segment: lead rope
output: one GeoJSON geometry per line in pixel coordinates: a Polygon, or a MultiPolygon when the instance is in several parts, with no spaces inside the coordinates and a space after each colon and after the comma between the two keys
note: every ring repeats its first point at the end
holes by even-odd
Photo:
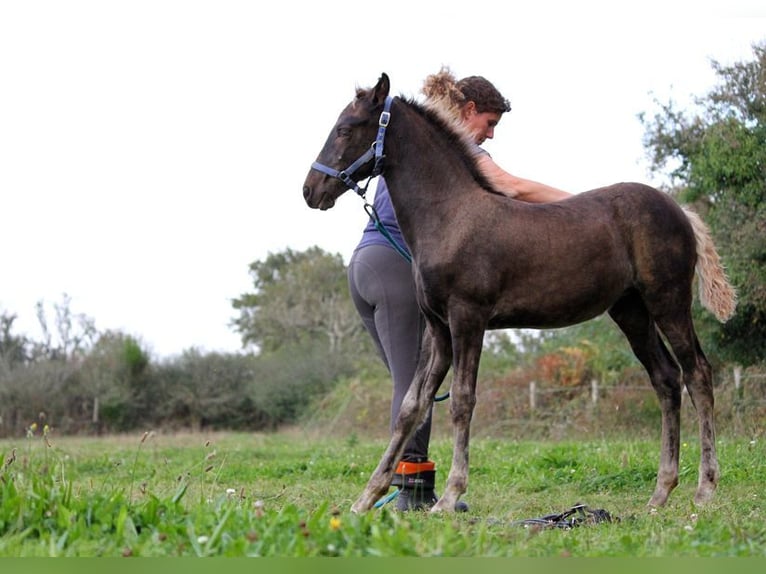
{"type": "Polygon", "coordinates": [[[373,205],[365,201],[364,208],[378,231],[382,234],[393,247],[404,259],[410,263],[412,262],[412,258],[408,251],[397,242],[382,223],[373,205]]]}
{"type": "Polygon", "coordinates": [[[381,507],[395,499],[400,493],[400,489],[396,487],[392,492],[388,494],[383,498],[377,501],[373,506],[376,509],[381,507]]]}

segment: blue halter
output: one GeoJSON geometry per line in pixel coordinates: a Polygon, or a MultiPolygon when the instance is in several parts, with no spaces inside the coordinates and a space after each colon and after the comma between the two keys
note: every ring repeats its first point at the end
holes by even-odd
{"type": "Polygon", "coordinates": [[[318,162],[312,163],[312,168],[342,181],[350,189],[351,189],[364,199],[367,188],[371,179],[381,174],[383,170],[383,162],[385,157],[383,153],[384,145],[385,132],[390,120],[390,110],[392,99],[389,95],[384,102],[384,109],[381,113],[378,123],[379,127],[376,138],[369,149],[360,157],[344,170],[336,170],[318,162]],[[375,163],[371,174],[363,188],[352,177],[357,170],[364,165],[373,160],[373,158],[375,163]]]}
{"type": "Polygon", "coordinates": [[[378,123],[379,127],[376,139],[368,150],[345,170],[336,170],[318,162],[312,163],[312,168],[332,177],[339,179],[350,189],[354,190],[357,194],[365,200],[365,210],[373,221],[376,227],[384,236],[399,254],[411,263],[411,258],[409,254],[403,247],[399,245],[381,223],[377,213],[372,205],[366,202],[365,196],[370,180],[382,173],[385,156],[383,152],[384,148],[385,133],[390,121],[390,109],[393,100],[389,95],[385,101],[378,123]],[[371,174],[363,187],[351,177],[358,169],[374,159],[375,162],[371,174]]]}

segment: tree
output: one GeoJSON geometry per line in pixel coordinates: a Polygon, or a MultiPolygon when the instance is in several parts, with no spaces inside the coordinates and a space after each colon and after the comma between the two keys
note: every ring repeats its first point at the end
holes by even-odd
{"type": "Polygon", "coordinates": [[[644,144],[649,152],[652,172],[668,174],[672,191],[681,201],[691,203],[708,222],[732,281],[738,290],[739,302],[736,316],[724,326],[715,325],[709,317],[697,312],[702,331],[710,336],[712,346],[723,355],[744,363],[757,362],[766,354],[766,41],[753,46],[754,60],[725,66],[713,60],[712,65],[720,84],[704,96],[695,98],[693,111],[681,111],[671,102],[660,105],[660,111],[649,119],[644,113],[640,116],[645,128],[644,144]]]}
{"type": "Polygon", "coordinates": [[[152,406],[158,402],[158,394],[153,386],[148,384],[147,376],[150,364],[149,356],[141,347],[139,342],[131,336],[118,331],[106,331],[100,335],[88,353],[79,364],[79,373],[84,403],[88,405],[92,428],[99,431],[106,430],[128,430],[152,414],[152,406]]]}
{"type": "Polygon", "coordinates": [[[555,376],[566,379],[564,372],[567,368],[572,372],[576,370],[573,365],[579,362],[583,367],[578,378],[580,383],[595,377],[603,384],[614,384],[619,382],[629,368],[637,366],[638,362],[630,347],[628,341],[620,330],[606,313],[589,321],[561,329],[541,331],[542,342],[538,351],[538,362],[546,357],[549,362],[553,356],[563,365],[568,366],[555,376]]]}
{"type": "Polygon", "coordinates": [[[76,314],[71,310],[71,297],[64,292],[60,302],[53,304],[55,334],[50,331],[48,320],[48,314],[43,301],[38,301],[36,305],[36,311],[38,322],[42,331],[43,341],[36,343],[33,353],[35,359],[67,360],[84,355],[93,344],[98,335],[94,320],[82,313],[76,314]]]}
{"type": "Polygon", "coordinates": [[[165,395],[163,409],[156,412],[159,418],[199,430],[203,428],[226,428],[231,429],[262,428],[265,414],[259,410],[248,395],[248,390],[254,378],[254,368],[257,358],[250,355],[210,353],[204,354],[194,348],[185,350],[180,357],[156,369],[156,380],[159,391],[165,395]]]}
{"type": "Polygon", "coordinates": [[[28,349],[30,342],[25,336],[13,334],[13,325],[18,316],[4,311],[0,315],[0,377],[4,371],[8,371],[16,366],[25,364],[29,360],[28,349]]]}
{"type": "Polygon", "coordinates": [[[346,276],[346,268],[339,254],[331,255],[316,246],[298,253],[288,248],[282,253],[271,254],[263,261],[251,262],[250,271],[254,285],[254,292],[244,294],[233,300],[232,305],[240,314],[233,322],[234,329],[241,335],[244,346],[253,345],[263,352],[273,352],[284,346],[298,345],[306,341],[318,338],[324,341],[331,353],[353,350],[359,343],[362,326],[350,298],[346,276]]]}

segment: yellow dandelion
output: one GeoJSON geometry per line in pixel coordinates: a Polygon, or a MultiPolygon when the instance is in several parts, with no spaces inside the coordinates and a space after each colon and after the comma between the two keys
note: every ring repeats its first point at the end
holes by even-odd
{"type": "Polygon", "coordinates": [[[337,516],[333,516],[330,520],[329,525],[331,529],[331,530],[336,531],[340,529],[341,525],[341,520],[337,516]]]}

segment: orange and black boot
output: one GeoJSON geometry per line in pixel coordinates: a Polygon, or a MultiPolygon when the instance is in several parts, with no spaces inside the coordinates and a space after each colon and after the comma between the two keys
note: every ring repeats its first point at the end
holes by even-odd
{"type": "MultiPolygon", "coordinates": [[[[435,462],[427,461],[420,462],[400,461],[395,472],[391,485],[400,488],[396,503],[397,510],[403,511],[418,510],[428,510],[439,500],[435,492],[435,462]]],[[[460,500],[456,505],[455,510],[461,512],[468,511],[468,505],[460,500]]]]}

